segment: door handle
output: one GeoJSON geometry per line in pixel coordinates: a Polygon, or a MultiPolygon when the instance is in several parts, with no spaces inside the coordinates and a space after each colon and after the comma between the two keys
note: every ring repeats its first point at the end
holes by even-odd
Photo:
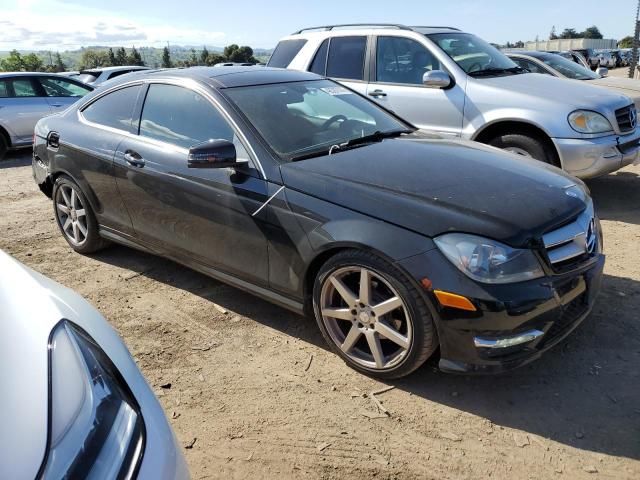
{"type": "Polygon", "coordinates": [[[140,168],[144,167],[145,163],[144,159],[140,155],[133,151],[127,150],[124,154],[123,158],[129,165],[140,168]]]}
{"type": "Polygon", "coordinates": [[[376,97],[386,97],[387,95],[385,92],[379,89],[377,89],[368,93],[369,96],[376,97]]]}
{"type": "Polygon", "coordinates": [[[60,103],[52,103],[51,106],[56,107],[61,107],[64,105],[60,103]]]}

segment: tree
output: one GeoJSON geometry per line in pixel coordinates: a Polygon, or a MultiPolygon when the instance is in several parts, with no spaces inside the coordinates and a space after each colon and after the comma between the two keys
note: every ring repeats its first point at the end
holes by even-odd
{"type": "Polygon", "coordinates": [[[603,37],[597,26],[594,25],[584,30],[581,35],[583,38],[596,39],[602,39],[603,37]]]}
{"type": "Polygon", "coordinates": [[[111,66],[116,66],[118,65],[117,60],[112,48],[109,48],[108,55],[108,61],[111,66]]]}
{"type": "Polygon", "coordinates": [[[209,51],[207,49],[205,45],[200,53],[200,58],[199,65],[207,65],[207,60],[209,55],[209,51]]]}
{"type": "Polygon", "coordinates": [[[3,71],[20,71],[24,70],[24,62],[21,55],[18,51],[14,49],[10,52],[9,56],[1,61],[0,65],[3,71]]]}
{"type": "Polygon", "coordinates": [[[558,35],[557,34],[555,25],[553,25],[551,30],[549,38],[549,40],[554,40],[558,39],[558,35]]]}
{"type": "Polygon", "coordinates": [[[127,56],[126,51],[123,46],[117,49],[116,56],[116,65],[121,66],[126,65],[127,63],[127,56]]]}
{"type": "Polygon", "coordinates": [[[165,68],[170,68],[173,66],[172,65],[169,48],[165,46],[163,50],[162,61],[162,67],[165,68]]]}
{"type": "Polygon", "coordinates": [[[29,53],[23,57],[24,68],[26,71],[30,71],[35,72],[44,70],[43,60],[34,53],[29,53]]]}
{"type": "Polygon", "coordinates": [[[106,52],[102,51],[98,51],[90,49],[85,49],[82,54],[80,61],[79,68],[80,70],[93,68],[102,67],[106,65],[108,61],[108,56],[106,52]]]}
{"type": "Polygon", "coordinates": [[[633,46],[633,40],[634,40],[632,36],[626,36],[619,41],[618,46],[620,48],[632,48],[633,46]]]}
{"type": "Polygon", "coordinates": [[[577,32],[574,28],[565,28],[561,34],[560,34],[559,38],[564,39],[566,39],[581,38],[581,34],[577,32]]]}
{"type": "Polygon", "coordinates": [[[198,57],[194,48],[191,48],[191,53],[188,62],[189,66],[194,66],[198,65],[198,57]]]}
{"type": "Polygon", "coordinates": [[[257,63],[257,60],[253,56],[253,52],[252,48],[248,46],[244,46],[240,47],[236,44],[232,44],[224,48],[224,55],[229,62],[233,62],[244,63],[246,62],[257,63]]]}
{"type": "Polygon", "coordinates": [[[54,67],[56,72],[63,72],[66,70],[66,66],[63,62],[59,52],[56,52],[55,57],[55,67],[54,67]]]}
{"type": "Polygon", "coordinates": [[[144,63],[140,54],[137,49],[133,45],[131,53],[127,56],[127,60],[126,60],[128,65],[143,66],[144,66],[144,63]]]}
{"type": "Polygon", "coordinates": [[[211,66],[215,65],[219,63],[223,63],[227,60],[224,56],[217,53],[209,53],[209,54],[206,61],[206,65],[211,66]]]}

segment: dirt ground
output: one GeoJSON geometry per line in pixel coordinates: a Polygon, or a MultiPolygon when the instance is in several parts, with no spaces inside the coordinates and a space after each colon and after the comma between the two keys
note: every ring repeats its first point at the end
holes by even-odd
{"type": "Polygon", "coordinates": [[[522,369],[496,377],[453,376],[440,373],[429,363],[405,380],[384,384],[355,373],[325,348],[314,321],[293,314],[171,262],[117,245],[93,256],[82,256],[71,251],[55,226],[51,202],[40,193],[32,180],[29,154],[12,155],[0,165],[0,247],[34,269],[79,292],[95,305],[120,333],[161,401],[183,447],[193,478],[442,479],[528,479],[572,478],[640,479],[640,209],[640,167],[632,167],[589,183],[604,227],[607,262],[603,289],[593,313],[573,335],[537,362],[522,369]],[[376,396],[391,415],[381,415],[369,393],[388,386],[395,388],[376,396]]]}

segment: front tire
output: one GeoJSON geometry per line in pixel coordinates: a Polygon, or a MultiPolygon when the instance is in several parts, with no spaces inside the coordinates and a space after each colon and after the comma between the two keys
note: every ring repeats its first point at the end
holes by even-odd
{"type": "Polygon", "coordinates": [[[494,138],[487,143],[492,146],[509,151],[515,154],[534,159],[552,165],[557,165],[552,151],[544,142],[537,138],[521,134],[506,134],[494,138]]]}
{"type": "Polygon", "coordinates": [[[53,201],[54,215],[60,230],[68,244],[78,253],[86,254],[95,252],[105,247],[109,243],[99,236],[97,221],[89,203],[78,185],[68,177],[62,176],[57,178],[54,183],[52,195],[53,201]]]}
{"type": "Polygon", "coordinates": [[[362,373],[382,379],[396,379],[410,374],[424,363],[438,346],[437,336],[434,324],[425,301],[411,281],[396,267],[375,255],[357,250],[346,250],[330,258],[321,268],[314,282],[313,295],[314,314],[322,334],[332,350],[344,360],[349,366],[362,373]]]}
{"type": "Polygon", "coordinates": [[[5,156],[8,150],[8,144],[3,134],[0,131],[0,160],[2,160],[5,156]]]}

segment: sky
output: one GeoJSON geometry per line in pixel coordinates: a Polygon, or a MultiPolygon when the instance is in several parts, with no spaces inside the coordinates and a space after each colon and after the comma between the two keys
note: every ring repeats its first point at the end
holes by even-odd
{"type": "Polygon", "coordinates": [[[440,0],[363,1],[325,0],[311,2],[284,0],[249,0],[221,1],[174,0],[169,2],[157,0],[0,0],[0,50],[68,50],[91,45],[120,46],[136,46],[193,45],[222,46],[234,43],[260,48],[273,48],[280,38],[303,27],[340,23],[375,22],[453,26],[475,34],[491,42],[503,44],[509,41],[546,39],[553,25],[559,31],[569,27],[579,31],[594,24],[598,26],[605,37],[617,39],[632,34],[637,0],[607,0],[605,9],[602,0],[458,0],[454,1],[440,0]]]}

